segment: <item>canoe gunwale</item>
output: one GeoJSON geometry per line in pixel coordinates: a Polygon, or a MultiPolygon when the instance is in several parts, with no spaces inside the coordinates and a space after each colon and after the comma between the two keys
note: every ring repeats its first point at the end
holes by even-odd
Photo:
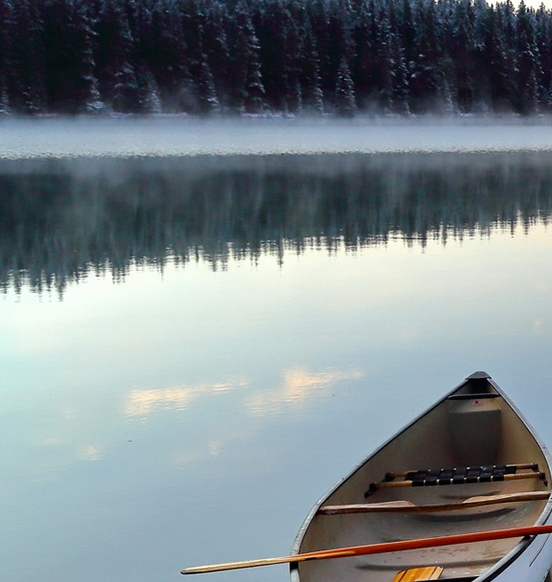
{"type": "MultiPolygon", "coordinates": [[[[517,407],[489,375],[484,372],[475,372],[412,420],[405,426],[380,445],[359,463],[346,475],[342,478],[317,501],[306,516],[293,542],[291,554],[299,554],[306,533],[313,519],[319,514],[319,510],[336,491],[349,479],[365,466],[367,462],[376,456],[394,440],[407,431],[415,424],[442,404],[452,396],[457,395],[453,400],[461,400],[467,398],[457,393],[471,380],[485,379],[496,392],[496,395],[488,396],[490,398],[501,397],[518,418],[542,453],[546,466],[543,470],[550,480],[552,468],[552,459],[546,446],[537,433],[517,407]]],[[[495,579],[509,567],[532,546],[536,539],[541,539],[545,538],[533,561],[537,559],[538,555],[542,550],[548,541],[549,535],[544,536],[532,536],[523,538],[491,567],[475,578],[473,578],[473,582],[489,582],[495,579]]],[[[531,525],[543,525],[552,523],[552,497],[548,497],[544,506],[538,517],[531,525]]],[[[301,582],[298,563],[291,563],[290,568],[291,582],[301,582]]]]}
{"type": "MultiPolygon", "coordinates": [[[[489,582],[495,579],[503,572],[531,546],[539,536],[533,536],[524,538],[501,559],[494,565],[473,581],[475,582],[489,582]]],[[[517,407],[489,375],[487,380],[517,415],[539,447],[547,464],[545,471],[550,479],[552,467],[552,458],[546,446],[536,431],[517,407]]],[[[550,523],[552,515],[552,497],[549,497],[543,510],[534,525],[542,525],[550,523]]],[[[543,545],[549,537],[548,535],[543,545]]]]}

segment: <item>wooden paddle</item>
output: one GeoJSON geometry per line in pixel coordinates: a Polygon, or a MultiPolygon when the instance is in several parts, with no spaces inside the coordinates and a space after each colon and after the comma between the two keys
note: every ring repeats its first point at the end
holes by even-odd
{"type": "Polygon", "coordinates": [[[191,574],[223,571],[279,564],[292,563],[315,560],[338,558],[412,550],[479,542],[552,533],[552,525],[542,525],[540,526],[530,526],[497,530],[453,535],[438,537],[379,543],[316,551],[282,557],[277,557],[201,566],[187,568],[181,571],[182,574],[191,574]]]}
{"type": "Polygon", "coordinates": [[[378,512],[401,512],[405,513],[428,512],[435,512],[466,509],[473,507],[478,507],[497,504],[529,501],[544,500],[549,498],[551,492],[545,491],[528,491],[524,492],[510,493],[484,496],[474,496],[458,502],[437,504],[418,505],[406,500],[400,500],[376,503],[332,505],[321,506],[317,513],[325,515],[378,512]]]}

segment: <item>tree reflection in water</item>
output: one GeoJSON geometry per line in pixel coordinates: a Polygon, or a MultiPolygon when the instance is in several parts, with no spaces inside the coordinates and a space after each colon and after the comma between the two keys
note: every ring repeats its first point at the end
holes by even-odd
{"type": "Polygon", "coordinates": [[[401,238],[408,244],[425,245],[428,239],[443,241],[478,234],[489,235],[494,228],[512,228],[549,220],[552,206],[552,154],[413,154],[213,157],[2,161],[0,167],[0,288],[20,290],[25,284],[38,292],[55,289],[61,294],[66,285],[96,272],[111,272],[115,278],[122,278],[132,264],[148,264],[162,268],[166,262],[208,261],[213,269],[224,268],[230,258],[255,260],[262,254],[272,255],[282,263],[287,251],[299,252],[312,245],[331,250],[343,246],[348,249],[387,243],[390,238],[401,238]]]}

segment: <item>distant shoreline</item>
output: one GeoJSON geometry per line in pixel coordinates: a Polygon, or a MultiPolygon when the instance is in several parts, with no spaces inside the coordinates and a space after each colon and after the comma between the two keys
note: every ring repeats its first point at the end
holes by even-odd
{"type": "Polygon", "coordinates": [[[108,112],[93,114],[82,113],[76,114],[56,113],[52,112],[29,115],[25,115],[10,113],[0,115],[0,128],[3,123],[14,121],[54,120],[75,121],[92,121],[111,120],[115,121],[134,120],[181,120],[210,123],[215,122],[251,122],[258,121],[262,122],[279,121],[288,123],[301,122],[309,122],[323,124],[327,122],[351,125],[364,124],[386,125],[405,124],[439,124],[443,123],[476,124],[483,122],[511,125],[546,124],[552,124],[552,113],[534,113],[530,114],[485,112],[479,113],[431,113],[387,114],[383,113],[373,114],[361,112],[351,116],[342,116],[332,113],[316,114],[300,113],[296,114],[282,113],[269,113],[249,114],[232,112],[206,115],[199,115],[180,112],[170,113],[122,113],[108,112]]]}

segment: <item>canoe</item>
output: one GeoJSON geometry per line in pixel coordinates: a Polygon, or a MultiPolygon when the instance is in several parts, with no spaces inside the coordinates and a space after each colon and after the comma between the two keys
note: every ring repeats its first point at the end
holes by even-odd
{"type": "Polygon", "coordinates": [[[337,548],[391,546],[375,553],[350,552],[349,558],[289,560],[292,582],[402,582],[437,579],[452,582],[542,582],[547,579],[552,562],[552,532],[551,459],[543,443],[507,396],[486,372],[476,372],[368,457],[314,506],[301,527],[293,546],[292,557],[337,548]],[[455,544],[439,545],[448,536],[459,536],[455,544]],[[436,542],[415,545],[412,540],[429,539],[436,542]],[[498,535],[504,530],[510,532],[506,538],[498,535]]]}

